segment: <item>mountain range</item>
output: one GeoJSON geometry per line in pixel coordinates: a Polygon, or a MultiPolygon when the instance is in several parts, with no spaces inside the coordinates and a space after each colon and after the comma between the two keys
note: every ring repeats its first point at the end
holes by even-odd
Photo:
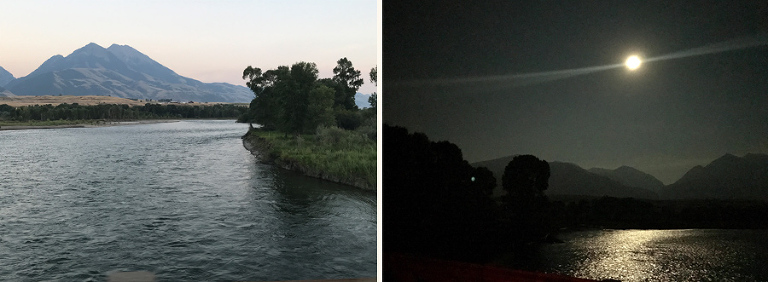
{"type": "Polygon", "coordinates": [[[587,171],[595,174],[604,176],[610,179],[618,182],[626,186],[640,188],[659,193],[665,185],[659,180],[651,175],[631,167],[627,166],[620,166],[620,167],[612,170],[603,168],[592,168],[587,171]]]}
{"type": "Polygon", "coordinates": [[[743,157],[738,157],[730,154],[726,154],[705,166],[697,166],[688,171],[681,179],[665,187],[661,194],[664,198],[677,199],[711,199],[768,200],[768,155],[760,154],[748,154],[743,157]]]}
{"type": "MultiPolygon", "coordinates": [[[[768,201],[768,155],[760,154],[748,154],[743,157],[726,154],[707,165],[694,167],[675,183],[665,186],[655,177],[631,167],[623,166],[613,170],[601,168],[584,169],[575,164],[554,161],[550,163],[550,171],[549,188],[544,192],[548,195],[556,195],[628,197],[646,199],[716,199],[761,200],[768,201]]],[[[484,166],[492,171],[497,180],[497,186],[493,195],[498,196],[504,193],[501,188],[501,177],[507,164],[512,160],[514,155],[471,164],[476,167],[484,166]]]]}
{"type": "MultiPolygon", "coordinates": [[[[640,185],[626,185],[618,181],[605,176],[594,173],[582,168],[575,164],[555,161],[549,162],[550,170],[549,187],[544,193],[548,195],[561,195],[586,196],[599,197],[603,196],[622,197],[628,197],[648,199],[657,199],[658,195],[653,191],[643,188],[637,187],[640,185]]],[[[485,166],[493,173],[497,180],[497,187],[494,191],[494,195],[497,196],[504,194],[501,185],[501,178],[507,165],[515,156],[509,156],[505,157],[471,164],[476,167],[485,166]]]]}
{"type": "Polygon", "coordinates": [[[358,92],[357,92],[354,97],[355,101],[355,104],[361,109],[370,107],[370,103],[368,101],[369,96],[370,98],[370,94],[365,94],[358,92]]]}
{"type": "MultiPolygon", "coordinates": [[[[194,79],[181,76],[130,46],[113,44],[108,48],[104,48],[93,42],[65,56],[57,55],[50,58],[27,76],[10,80],[0,85],[15,95],[73,95],[78,96],[91,95],[110,96],[139,99],[169,99],[179,101],[217,102],[250,102],[253,98],[253,94],[248,88],[227,83],[204,83],[194,79]]],[[[0,70],[0,82],[7,79],[0,70]]]]}

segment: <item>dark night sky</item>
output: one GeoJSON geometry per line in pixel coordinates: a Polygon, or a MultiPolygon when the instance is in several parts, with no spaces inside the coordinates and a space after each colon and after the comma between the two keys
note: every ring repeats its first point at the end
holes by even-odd
{"type": "Polygon", "coordinates": [[[704,1],[699,2],[661,1],[511,1],[503,5],[446,1],[389,1],[383,1],[383,21],[381,82],[384,123],[426,133],[432,140],[447,140],[459,145],[468,161],[475,162],[515,154],[532,154],[549,161],[573,162],[585,168],[596,167],[615,168],[621,165],[629,165],[649,173],[666,183],[674,182],[693,166],[707,163],[724,154],[768,153],[768,15],[768,2],[704,1]],[[760,40],[766,44],[755,47],[676,59],[648,62],[635,72],[619,68],[518,87],[508,81],[478,83],[413,85],[407,81],[533,73],[622,63],[631,54],[653,57],[731,40],[737,38],[760,40]]]}

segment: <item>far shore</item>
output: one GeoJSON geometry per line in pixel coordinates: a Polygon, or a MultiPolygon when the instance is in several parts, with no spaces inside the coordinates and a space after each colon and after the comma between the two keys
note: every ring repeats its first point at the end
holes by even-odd
{"type": "Polygon", "coordinates": [[[181,121],[174,118],[174,120],[151,120],[129,121],[118,121],[88,124],[75,124],[53,125],[20,125],[0,126],[0,131],[7,130],[18,130],[41,129],[49,129],[72,128],[92,128],[101,127],[118,126],[125,125],[146,124],[167,123],[171,123],[181,121]]]}

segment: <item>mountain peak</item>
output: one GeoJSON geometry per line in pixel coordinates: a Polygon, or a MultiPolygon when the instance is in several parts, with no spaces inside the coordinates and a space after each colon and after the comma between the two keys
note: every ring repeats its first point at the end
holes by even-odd
{"type": "Polygon", "coordinates": [[[0,65],[0,86],[4,86],[11,81],[15,79],[15,77],[9,72],[2,67],[0,65]]]}
{"type": "Polygon", "coordinates": [[[746,161],[744,159],[729,153],[726,153],[726,154],[716,159],[706,166],[706,168],[723,167],[732,167],[740,163],[742,163],[746,161]]]}
{"type": "Polygon", "coordinates": [[[141,54],[139,51],[132,47],[128,45],[126,45],[112,44],[106,49],[112,52],[118,51],[120,52],[124,52],[137,53],[141,54]]]}
{"type": "Polygon", "coordinates": [[[726,154],[704,166],[695,166],[684,175],[681,179],[667,187],[666,192],[671,198],[706,198],[729,199],[757,199],[768,200],[768,193],[765,189],[768,185],[768,155],[748,154],[742,158],[731,154],[726,154]]]}
{"type": "Polygon", "coordinates": [[[178,83],[195,83],[195,81],[190,79],[184,79],[172,70],[155,61],[148,56],[128,45],[113,44],[106,50],[127,64],[130,68],[147,74],[161,80],[178,83]]]}
{"type": "Polygon", "coordinates": [[[632,167],[624,165],[621,166],[614,170],[617,171],[640,171],[632,167]]]}
{"type": "Polygon", "coordinates": [[[87,52],[89,53],[101,51],[106,49],[101,46],[97,44],[92,42],[74,51],[72,54],[83,52],[87,52]]]}
{"type": "Polygon", "coordinates": [[[596,168],[589,169],[590,172],[607,177],[629,187],[634,187],[641,188],[655,192],[660,190],[664,186],[663,183],[651,175],[629,166],[623,165],[613,170],[596,168]]]}

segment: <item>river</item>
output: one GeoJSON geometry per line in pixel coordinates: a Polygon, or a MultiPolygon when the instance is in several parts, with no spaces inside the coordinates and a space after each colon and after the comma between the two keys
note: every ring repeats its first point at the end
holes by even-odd
{"type": "Polygon", "coordinates": [[[768,230],[720,230],[689,229],[685,230],[596,230],[565,233],[560,236],[566,243],[541,246],[534,264],[538,266],[534,270],[597,280],[612,279],[623,281],[768,281],[768,268],[764,267],[768,259],[768,230]]]}
{"type": "Polygon", "coordinates": [[[110,273],[120,271],[151,271],[158,281],[216,281],[249,280],[255,281],[376,277],[376,193],[319,180],[257,162],[244,148],[240,138],[247,130],[247,125],[226,121],[181,121],[181,122],[94,128],[0,131],[0,281],[104,281],[110,273]]]}

